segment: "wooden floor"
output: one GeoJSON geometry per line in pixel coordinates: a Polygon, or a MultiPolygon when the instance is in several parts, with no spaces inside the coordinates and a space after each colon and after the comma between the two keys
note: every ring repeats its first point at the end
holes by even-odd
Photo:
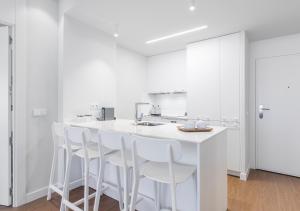
{"type": "Polygon", "coordinates": [[[300,178],[298,178],[282,175],[261,171],[251,171],[249,178],[247,182],[243,182],[233,177],[228,177],[228,203],[230,211],[300,211],[300,178]]]}
{"type": "MultiPolygon", "coordinates": [[[[228,179],[228,206],[230,211],[300,211],[300,179],[298,178],[292,177],[256,170],[250,172],[249,180],[245,182],[240,181],[238,178],[229,176],[228,179]]],[[[19,208],[0,208],[1,211],[58,211],[60,200],[56,194],[50,202],[49,202],[44,198],[38,200],[19,208]]],[[[104,195],[101,200],[101,211],[118,211],[118,202],[104,195]]],[[[71,192],[71,201],[75,201],[81,197],[83,193],[81,187],[71,192]]],[[[91,200],[91,210],[93,203],[91,200]]]]}

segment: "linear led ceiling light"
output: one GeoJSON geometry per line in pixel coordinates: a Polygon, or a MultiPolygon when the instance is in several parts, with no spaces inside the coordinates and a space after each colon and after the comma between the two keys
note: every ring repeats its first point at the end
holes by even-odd
{"type": "Polygon", "coordinates": [[[208,26],[206,25],[204,25],[202,26],[188,30],[180,32],[165,36],[155,39],[147,41],[146,44],[150,44],[165,40],[181,36],[187,34],[203,30],[208,28],[208,26]]]}

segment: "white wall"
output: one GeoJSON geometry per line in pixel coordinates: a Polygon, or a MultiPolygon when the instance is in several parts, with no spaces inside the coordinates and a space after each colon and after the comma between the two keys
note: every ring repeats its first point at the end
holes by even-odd
{"type": "Polygon", "coordinates": [[[58,30],[58,4],[57,0],[27,0],[26,43],[27,47],[26,54],[26,66],[27,70],[26,79],[27,86],[26,93],[27,107],[26,111],[27,118],[26,122],[27,128],[26,161],[26,170],[27,184],[26,189],[28,200],[34,195],[36,191],[47,186],[49,178],[51,164],[52,150],[51,123],[57,119],[57,86],[58,58],[58,40],[57,36],[58,30]],[[47,116],[38,118],[32,117],[32,112],[34,108],[46,108],[48,112],[47,116]]]}
{"type": "Polygon", "coordinates": [[[0,9],[0,24],[5,24],[10,25],[15,23],[15,1],[13,0],[1,0],[0,3],[1,4],[0,9]]]}
{"type": "Polygon", "coordinates": [[[128,50],[118,46],[117,51],[117,61],[116,59],[117,67],[117,92],[116,115],[117,118],[133,119],[135,114],[134,106],[136,102],[144,101],[148,101],[146,94],[146,77],[147,59],[143,56],[134,52],[128,50]]]}
{"type": "Polygon", "coordinates": [[[116,89],[115,54],[114,41],[111,37],[96,29],[81,23],[71,17],[65,16],[64,29],[64,50],[63,73],[63,114],[65,119],[71,118],[78,114],[85,114],[89,113],[90,104],[96,103],[105,106],[116,106],[116,89]]]}
{"type": "MultiPolygon", "coordinates": [[[[168,92],[181,91],[186,90],[186,80],[187,75],[186,64],[186,50],[180,50],[172,52],[153,56],[147,58],[147,92],[168,92]]],[[[161,109],[162,115],[167,116],[183,116],[187,110],[186,106],[187,102],[187,95],[184,93],[180,94],[155,94],[149,96],[151,103],[155,105],[159,105],[161,109]]]]}
{"type": "Polygon", "coordinates": [[[250,44],[250,129],[251,163],[251,167],[255,169],[255,114],[256,116],[255,109],[255,63],[256,59],[267,57],[271,57],[285,55],[295,54],[300,53],[300,34],[296,34],[294,35],[286,36],[265,40],[254,42],[250,44]]]}
{"type": "MultiPolygon", "coordinates": [[[[117,46],[114,38],[95,28],[85,24],[71,17],[64,15],[63,54],[62,83],[60,91],[63,92],[62,103],[64,119],[73,119],[76,115],[90,113],[90,104],[98,104],[102,106],[114,106],[116,110],[116,117],[134,119],[134,103],[144,99],[146,74],[146,57],[117,46]]],[[[81,178],[80,162],[73,162],[71,181],[74,182],[81,178]]]]}
{"type": "Polygon", "coordinates": [[[26,86],[27,82],[26,80],[27,76],[26,59],[26,14],[26,0],[16,0],[16,12],[15,16],[16,18],[15,27],[17,31],[14,36],[15,40],[14,44],[15,52],[14,65],[15,63],[14,72],[14,102],[15,106],[14,115],[14,121],[13,125],[14,129],[14,142],[13,159],[14,165],[13,169],[14,173],[13,182],[13,206],[20,206],[26,202],[26,165],[26,152],[27,140],[26,136],[27,132],[26,129],[27,117],[26,103],[27,99],[26,86]]]}
{"type": "Polygon", "coordinates": [[[151,103],[155,105],[159,105],[161,109],[161,114],[164,116],[184,116],[187,111],[187,97],[186,93],[182,93],[178,94],[172,94],[154,95],[150,95],[151,103]]]}

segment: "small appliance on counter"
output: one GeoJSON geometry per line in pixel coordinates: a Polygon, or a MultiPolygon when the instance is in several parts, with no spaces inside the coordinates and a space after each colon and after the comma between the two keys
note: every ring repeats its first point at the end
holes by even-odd
{"type": "Polygon", "coordinates": [[[150,115],[153,116],[161,116],[161,109],[159,105],[155,106],[156,105],[153,105],[150,111],[150,115]]]}
{"type": "Polygon", "coordinates": [[[99,116],[97,118],[98,121],[115,120],[114,109],[113,107],[101,107],[103,108],[99,109],[99,116]]]}

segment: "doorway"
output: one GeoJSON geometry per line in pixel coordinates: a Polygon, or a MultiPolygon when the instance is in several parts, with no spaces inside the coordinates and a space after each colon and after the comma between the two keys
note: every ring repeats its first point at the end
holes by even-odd
{"type": "Polygon", "coordinates": [[[13,151],[12,144],[13,139],[12,126],[12,112],[13,108],[12,103],[13,102],[12,73],[13,64],[12,55],[13,51],[12,46],[11,27],[3,25],[0,25],[0,94],[1,98],[0,103],[0,164],[1,168],[0,175],[0,205],[6,206],[10,206],[12,203],[12,149],[13,151]]]}
{"type": "Polygon", "coordinates": [[[299,163],[300,159],[300,93],[300,54],[294,54],[292,55],[287,55],[260,59],[256,60],[256,167],[259,169],[288,175],[300,177],[300,167],[299,163]]]}

